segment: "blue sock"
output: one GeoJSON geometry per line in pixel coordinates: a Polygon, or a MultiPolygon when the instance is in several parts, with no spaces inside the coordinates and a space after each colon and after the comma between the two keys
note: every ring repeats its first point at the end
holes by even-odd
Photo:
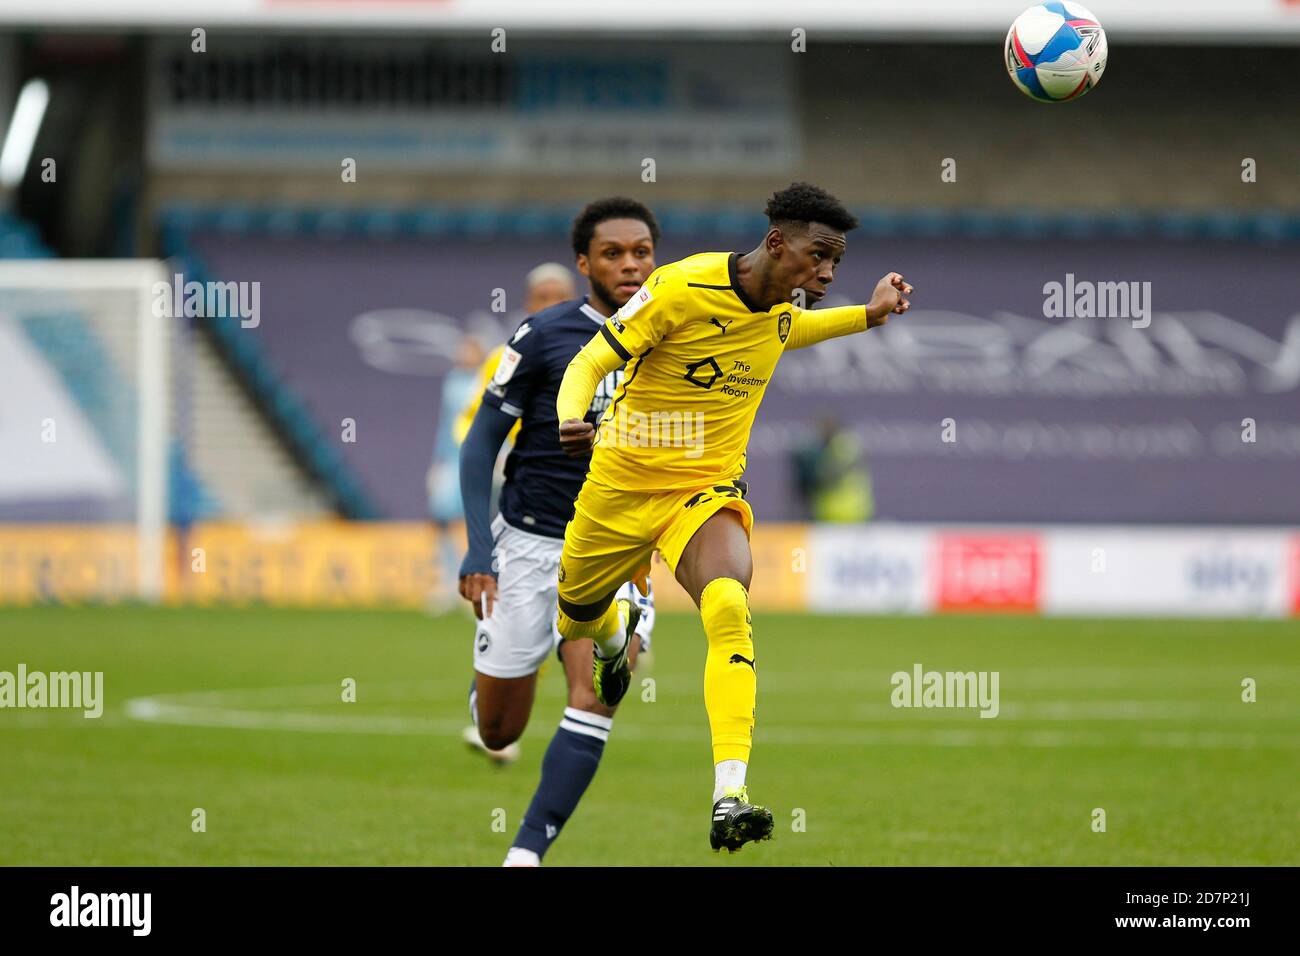
{"type": "Polygon", "coordinates": [[[612,719],[566,706],[563,719],[553,737],[542,762],[541,779],[512,846],[531,850],[542,857],[576,808],[579,801],[596,773],[612,723],[612,719]]]}

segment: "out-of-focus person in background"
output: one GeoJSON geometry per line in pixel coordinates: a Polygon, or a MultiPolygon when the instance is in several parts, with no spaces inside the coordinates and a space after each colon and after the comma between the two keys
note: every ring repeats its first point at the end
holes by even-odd
{"type": "MultiPolygon", "coordinates": [[[[525,313],[533,316],[544,309],[578,297],[572,272],[562,264],[547,261],[528,272],[526,279],[525,313]]],[[[477,384],[456,423],[455,436],[457,446],[464,441],[478,409],[482,395],[499,364],[505,345],[504,341],[490,352],[481,364],[477,384]]],[[[498,466],[493,498],[493,509],[495,509],[495,492],[499,490],[503,477],[498,466]]],[[[513,442],[519,427],[517,423],[508,437],[507,446],[513,442]]],[[[509,452],[505,447],[499,465],[504,461],[504,453],[509,452]]]]}
{"type": "MultiPolygon", "coordinates": [[[[427,477],[431,515],[439,533],[439,582],[430,602],[431,608],[440,613],[450,609],[459,600],[457,571],[460,561],[458,546],[449,533],[451,524],[463,518],[459,481],[459,448],[468,433],[486,387],[499,363],[505,344],[501,343],[486,356],[476,341],[466,337],[462,341],[456,367],[449,372],[443,384],[438,431],[433,459],[427,477]]],[[[528,272],[525,282],[525,312],[530,315],[577,297],[573,273],[562,264],[547,261],[528,272]]],[[[500,455],[494,475],[491,511],[495,511],[497,497],[504,478],[501,468],[519,427],[516,422],[500,455]]]]}
{"type": "Polygon", "coordinates": [[[526,280],[526,297],[525,310],[530,316],[552,306],[577,297],[573,275],[569,268],[559,263],[547,262],[536,267],[528,273],[526,280]]]}
{"type": "Polygon", "coordinates": [[[484,353],[480,344],[471,336],[463,335],[458,346],[455,366],[448,372],[442,383],[438,415],[438,423],[432,459],[426,478],[430,516],[438,532],[438,582],[429,598],[430,609],[439,613],[449,610],[458,601],[459,542],[452,537],[452,526],[463,518],[459,479],[459,447],[465,433],[458,428],[462,412],[481,391],[479,372],[484,353]]]}
{"type": "MultiPolygon", "coordinates": [[[[559,263],[549,262],[537,266],[528,273],[525,282],[525,312],[529,315],[577,297],[573,275],[569,269],[559,263]]],[[[489,352],[478,369],[475,384],[455,423],[454,436],[457,448],[462,444],[469,431],[480,404],[482,395],[500,362],[505,346],[504,342],[489,352]]],[[[493,484],[490,502],[490,512],[495,513],[499,494],[504,481],[504,464],[520,427],[517,421],[502,447],[493,475],[493,484]]]]}
{"type": "Polygon", "coordinates": [[[806,511],[815,522],[838,523],[856,523],[868,521],[874,512],[874,500],[869,472],[859,439],[853,432],[842,428],[835,418],[826,415],[820,421],[813,440],[795,451],[793,458],[797,490],[806,511]]]}

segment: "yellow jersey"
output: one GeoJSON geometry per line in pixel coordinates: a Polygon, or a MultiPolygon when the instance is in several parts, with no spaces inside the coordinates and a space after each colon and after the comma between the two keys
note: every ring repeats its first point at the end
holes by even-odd
{"type": "MultiPolygon", "coordinates": [[[[614,363],[610,350],[627,365],[622,384],[599,424],[588,478],[615,489],[665,491],[694,488],[737,479],[743,472],[751,426],[779,359],[787,348],[813,344],[827,337],[866,329],[866,309],[861,305],[810,313],[784,302],[764,311],[750,301],[738,282],[736,253],[701,253],[657,269],[627,303],[606,321],[584,352],[597,352],[600,367],[614,363]]],[[[574,395],[569,403],[563,389],[558,403],[561,422],[582,397],[574,395]]]]}

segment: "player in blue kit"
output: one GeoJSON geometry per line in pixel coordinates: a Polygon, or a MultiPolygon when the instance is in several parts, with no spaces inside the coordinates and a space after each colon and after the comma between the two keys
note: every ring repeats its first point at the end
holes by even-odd
{"type": "MultiPolygon", "coordinates": [[[[616,709],[600,702],[593,686],[593,644],[589,641],[562,641],[555,629],[559,559],[574,500],[587,474],[588,460],[569,458],[559,446],[556,395],[569,363],[612,314],[628,301],[652,272],[659,229],[651,210],[634,200],[617,197],[592,202],[576,217],[571,234],[578,271],[588,279],[588,295],[548,308],[524,320],[507,343],[461,449],[460,478],[469,548],[460,569],[459,589],[479,619],[473,643],[474,675],[469,704],[481,743],[492,752],[511,746],[522,735],[531,713],[539,668],[554,647],[563,664],[568,684],[568,707],[543,759],[540,782],[504,865],[536,866],[575,809],[597,769],[616,709]],[[497,518],[489,520],[492,468],[504,440],[518,420],[520,429],[507,462],[497,518]]],[[[649,643],[654,607],[646,581],[644,597],[629,583],[618,592],[619,611],[627,634],[631,661],[649,643]]],[[[612,400],[623,372],[611,372],[598,388],[585,417],[594,424],[612,400]]]]}

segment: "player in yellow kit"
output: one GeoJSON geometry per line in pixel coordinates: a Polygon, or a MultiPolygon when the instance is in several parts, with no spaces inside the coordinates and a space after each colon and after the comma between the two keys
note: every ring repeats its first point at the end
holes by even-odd
{"type": "Polygon", "coordinates": [[[715,772],[711,846],[731,850],[770,836],[774,822],[769,809],[750,804],[745,784],[754,724],[757,677],[748,596],[752,567],[749,538],[754,519],[741,478],[751,425],[779,358],[785,351],[882,325],[891,313],[906,312],[911,288],[897,272],[880,279],[869,304],[810,312],[791,304],[799,295],[814,302],[823,298],[846,247],[845,234],[858,223],[837,199],[818,187],[799,182],[774,195],[766,208],[770,226],[760,246],[747,254],[703,253],[659,268],[569,364],[557,398],[561,446],[572,456],[592,452],[590,468],[566,531],[559,572],[558,629],[564,638],[595,641],[594,681],[598,696],[612,707],[628,688],[627,638],[635,624],[635,610],[612,597],[624,580],[644,578],[656,546],[700,611],[708,646],[705,670],[705,702],[711,727],[715,772]],[[624,382],[598,426],[581,420],[601,379],[626,362],[624,382]]]}

